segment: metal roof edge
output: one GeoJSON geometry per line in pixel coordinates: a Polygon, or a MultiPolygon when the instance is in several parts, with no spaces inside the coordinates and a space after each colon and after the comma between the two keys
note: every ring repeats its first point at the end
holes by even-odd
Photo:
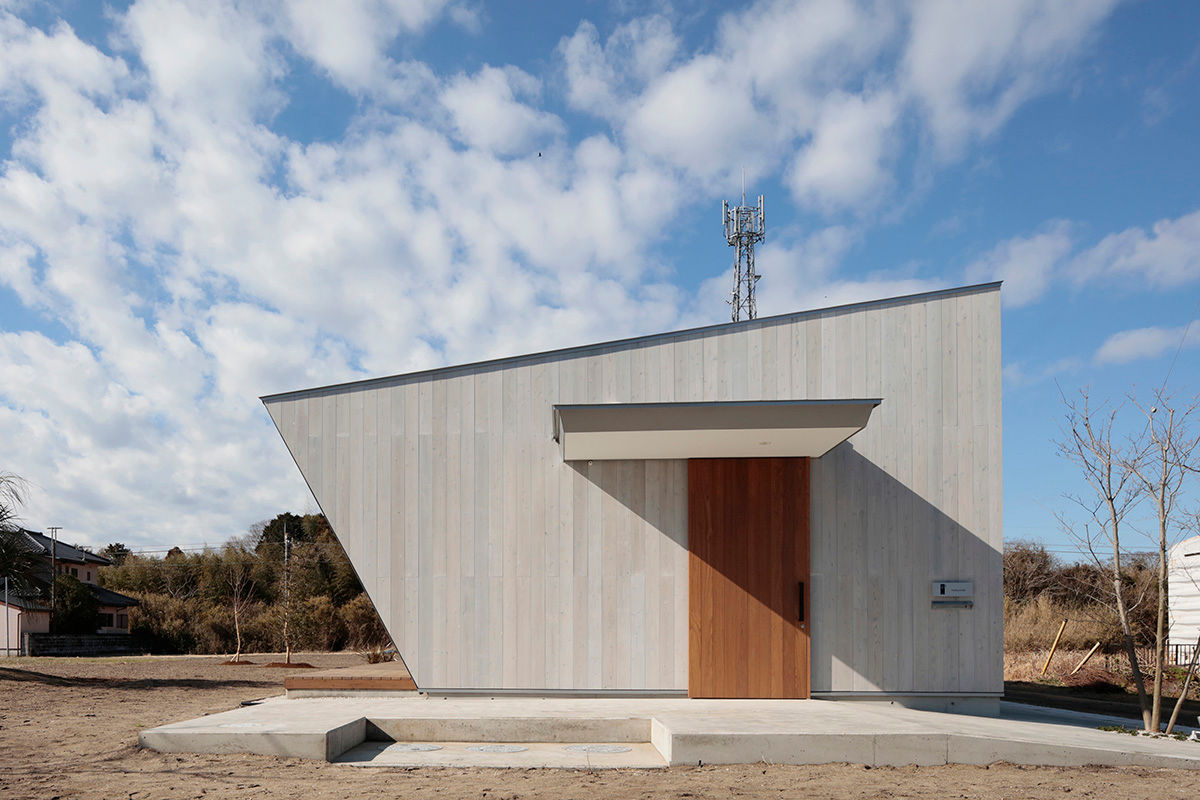
{"type": "Polygon", "coordinates": [[[564,409],[662,408],[715,407],[795,406],[806,405],[855,405],[870,404],[876,407],[883,402],[883,398],[836,398],[830,399],[745,400],[737,401],[703,401],[615,403],[556,404],[552,406],[555,410],[564,409]]]}
{"type": "Polygon", "coordinates": [[[1002,280],[941,289],[931,291],[792,312],[744,321],[718,323],[686,329],[647,334],[608,341],[445,366],[405,373],[363,379],[263,395],[259,399],[264,403],[336,390],[357,389],[397,380],[426,377],[466,370],[474,370],[543,357],[558,356],[617,347],[624,347],[672,337],[717,333],[738,326],[767,325],[834,312],[842,312],[870,307],[930,300],[943,296],[972,294],[1001,289],[1002,280]]]}

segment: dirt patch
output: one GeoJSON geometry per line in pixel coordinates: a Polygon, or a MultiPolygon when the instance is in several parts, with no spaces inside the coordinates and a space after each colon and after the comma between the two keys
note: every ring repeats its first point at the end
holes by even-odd
{"type": "Polygon", "coordinates": [[[264,664],[263,668],[303,669],[302,670],[314,669],[316,668],[313,664],[305,662],[288,662],[278,661],[264,664]]]}
{"type": "MultiPolygon", "coordinates": [[[[828,798],[1062,798],[1066,792],[1075,797],[1188,797],[1200,792],[1200,774],[1139,768],[1033,768],[1008,765],[881,768],[841,765],[802,767],[760,765],[673,768],[665,771],[598,771],[435,769],[366,769],[293,759],[256,756],[170,755],[141,750],[136,743],[139,729],[234,708],[243,701],[281,693],[288,670],[266,670],[256,665],[220,665],[226,656],[205,657],[92,659],[0,659],[0,797],[12,800],[31,798],[100,798],[241,800],[245,798],[334,798],[391,796],[409,798],[589,798],[828,798]]],[[[364,663],[357,654],[305,654],[305,660],[322,669],[364,663]]]]}

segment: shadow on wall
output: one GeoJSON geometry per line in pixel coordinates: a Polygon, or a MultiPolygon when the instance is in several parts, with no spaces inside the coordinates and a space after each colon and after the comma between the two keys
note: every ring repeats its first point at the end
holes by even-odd
{"type": "MultiPolygon", "coordinates": [[[[1001,550],[920,496],[858,452],[849,441],[812,463],[810,628],[812,639],[811,682],[813,691],[1002,692],[1001,550]],[[932,607],[931,585],[934,580],[973,580],[975,605],[971,608],[932,607]]],[[[655,475],[674,463],[686,480],[685,462],[609,461],[592,463],[570,462],[572,469],[639,518],[682,547],[687,548],[687,494],[684,488],[661,490],[655,475]]],[[[972,476],[949,484],[958,510],[967,509],[978,519],[987,518],[970,497],[972,476]]],[[[751,586],[720,564],[712,565],[767,607],[775,606],[763,585],[751,586]]],[[[749,652],[729,655],[734,660],[748,658],[749,652]]]]}
{"type": "MultiPolygon", "coordinates": [[[[602,461],[571,461],[566,463],[586,481],[598,487],[602,493],[630,511],[640,520],[683,549],[687,548],[686,460],[606,460],[602,461]]],[[[594,510],[589,507],[586,513],[594,515],[594,510]]],[[[582,522],[577,515],[575,524],[582,522]]]]}

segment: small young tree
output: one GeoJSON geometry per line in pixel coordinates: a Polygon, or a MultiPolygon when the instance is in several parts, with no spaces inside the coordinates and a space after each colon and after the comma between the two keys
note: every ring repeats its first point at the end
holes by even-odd
{"type": "Polygon", "coordinates": [[[1138,501],[1137,485],[1127,453],[1113,443],[1115,423],[1119,408],[1105,403],[1096,409],[1092,408],[1087,390],[1081,390],[1079,401],[1062,398],[1067,411],[1063,439],[1057,442],[1060,455],[1078,467],[1089,490],[1087,494],[1068,494],[1067,498],[1084,511],[1084,521],[1080,523],[1064,514],[1057,515],[1062,527],[1101,568],[1109,572],[1112,588],[1111,600],[1115,605],[1146,731],[1150,731],[1153,717],[1136,651],[1136,644],[1123,589],[1122,542],[1126,517],[1138,501]]]}
{"type": "Polygon", "coordinates": [[[233,661],[240,662],[243,644],[242,633],[242,622],[245,613],[252,601],[257,586],[254,569],[256,558],[254,552],[236,543],[226,544],[221,554],[221,575],[222,587],[232,610],[236,643],[233,661]]]}
{"type": "Polygon", "coordinates": [[[1194,469],[1200,438],[1192,428],[1191,420],[1199,404],[1195,399],[1188,405],[1177,405],[1160,389],[1154,395],[1155,402],[1148,407],[1131,396],[1131,402],[1146,416],[1146,426],[1142,435],[1134,440],[1124,468],[1133,476],[1138,490],[1154,509],[1156,526],[1154,536],[1156,546],[1158,595],[1156,615],[1153,695],[1148,730],[1158,731],[1160,727],[1162,694],[1167,638],[1168,592],[1168,557],[1170,546],[1181,537],[1184,523],[1179,517],[1178,505],[1186,476],[1194,469]]]}

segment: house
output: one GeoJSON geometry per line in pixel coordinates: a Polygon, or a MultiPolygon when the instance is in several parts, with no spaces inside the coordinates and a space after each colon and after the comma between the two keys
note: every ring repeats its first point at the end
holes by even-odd
{"type": "Polygon", "coordinates": [[[49,631],[50,608],[49,603],[39,598],[29,598],[10,593],[6,601],[0,593],[0,610],[2,608],[6,619],[0,620],[0,641],[5,642],[1,649],[7,655],[14,655],[22,653],[22,645],[24,633],[45,633],[49,631]]]}
{"type": "Polygon", "coordinates": [[[297,466],[337,534],[420,690],[427,692],[886,699],[930,707],[997,708],[1002,689],[1002,518],[1000,286],[995,283],[795,313],[267,396],[262,399],[297,466]]]}
{"type": "Polygon", "coordinates": [[[1168,636],[1171,660],[1176,663],[1187,664],[1190,660],[1200,634],[1200,535],[1182,540],[1171,547],[1168,553],[1168,601],[1169,605],[1168,624],[1168,636]]]}
{"type": "MultiPolygon", "coordinates": [[[[98,603],[97,633],[129,633],[128,609],[139,604],[138,600],[105,588],[98,585],[99,567],[112,564],[110,560],[80,548],[54,541],[40,532],[19,529],[0,534],[17,537],[27,548],[41,557],[44,567],[42,579],[48,583],[53,565],[56,575],[70,575],[85,584],[98,603]]],[[[4,646],[19,651],[24,632],[47,632],[49,628],[50,608],[48,591],[34,597],[18,597],[11,593],[5,611],[9,620],[9,639],[4,646]]],[[[0,594],[0,607],[6,605],[0,594]]],[[[5,634],[0,630],[0,639],[5,634]]]]}

